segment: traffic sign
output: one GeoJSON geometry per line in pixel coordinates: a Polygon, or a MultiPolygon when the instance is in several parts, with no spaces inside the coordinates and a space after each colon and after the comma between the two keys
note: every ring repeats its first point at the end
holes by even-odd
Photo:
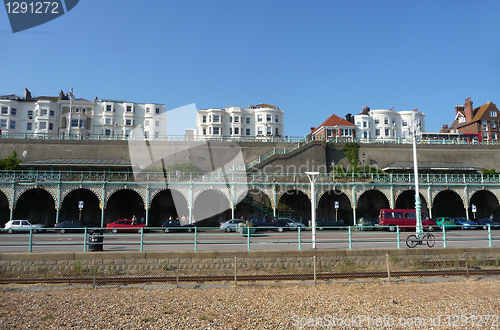
{"type": "Polygon", "coordinates": [[[476,205],[473,204],[472,207],[472,211],[473,213],[477,212],[476,205]]]}
{"type": "Polygon", "coordinates": [[[83,209],[84,203],[84,201],[79,201],[79,207],[78,205],[79,209],[83,209]]]}
{"type": "Polygon", "coordinates": [[[338,209],[339,207],[339,202],[337,201],[335,201],[335,209],[338,209]]]}

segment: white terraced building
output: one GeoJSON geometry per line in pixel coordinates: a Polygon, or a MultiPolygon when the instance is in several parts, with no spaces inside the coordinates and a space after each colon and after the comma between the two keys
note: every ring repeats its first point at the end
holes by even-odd
{"type": "Polygon", "coordinates": [[[258,137],[256,138],[280,137],[284,135],[284,112],[276,106],[267,104],[260,104],[246,108],[233,106],[223,108],[219,108],[201,109],[198,111],[194,133],[195,139],[207,139],[220,137],[231,138],[258,137]]]}
{"type": "Polygon", "coordinates": [[[149,139],[161,137],[166,135],[166,110],[164,105],[152,103],[135,103],[122,100],[97,100],[91,101],[81,98],[75,99],[72,91],[66,94],[61,91],[58,97],[45,96],[33,97],[26,88],[23,97],[12,95],[0,96],[0,128],[4,136],[19,134],[30,134],[54,136],[83,135],[100,135],[104,138],[113,138],[122,139],[139,137],[134,135],[134,128],[143,137],[149,139]]]}
{"type": "Polygon", "coordinates": [[[387,110],[383,109],[370,110],[368,107],[364,107],[362,112],[354,117],[356,127],[357,138],[362,139],[390,139],[407,138],[409,134],[409,127],[411,123],[413,115],[415,115],[416,119],[420,124],[419,128],[420,132],[425,132],[425,114],[417,111],[417,109],[410,111],[401,111],[397,112],[392,109],[387,110]]]}

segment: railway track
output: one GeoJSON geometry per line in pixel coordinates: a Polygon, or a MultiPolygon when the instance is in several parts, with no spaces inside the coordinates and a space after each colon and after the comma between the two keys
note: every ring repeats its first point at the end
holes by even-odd
{"type": "MultiPolygon", "coordinates": [[[[134,277],[94,277],[90,276],[72,277],[48,278],[0,278],[0,284],[60,284],[60,283],[105,285],[108,284],[135,284],[164,282],[169,283],[181,283],[230,282],[261,282],[265,281],[269,282],[292,281],[311,281],[315,279],[314,274],[308,273],[306,274],[283,274],[261,275],[220,275],[174,276],[156,276],[134,277]]],[[[500,269],[467,269],[465,270],[436,270],[414,271],[398,271],[390,272],[390,277],[428,277],[451,276],[473,276],[484,275],[482,276],[500,275],[500,269]]],[[[388,272],[368,272],[366,273],[316,273],[316,280],[322,280],[372,278],[388,278],[388,272]]]]}

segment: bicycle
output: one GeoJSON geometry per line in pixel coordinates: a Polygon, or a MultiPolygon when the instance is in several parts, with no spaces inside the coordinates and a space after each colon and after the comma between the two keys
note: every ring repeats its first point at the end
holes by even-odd
{"type": "Polygon", "coordinates": [[[410,248],[414,248],[418,245],[420,245],[424,244],[424,240],[425,240],[428,247],[432,248],[435,244],[435,236],[430,233],[424,233],[421,238],[419,238],[415,235],[409,235],[406,240],[406,245],[410,248]]]}

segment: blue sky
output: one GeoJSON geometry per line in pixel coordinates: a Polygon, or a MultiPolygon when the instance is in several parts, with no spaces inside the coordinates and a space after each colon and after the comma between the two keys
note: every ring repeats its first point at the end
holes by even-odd
{"type": "Polygon", "coordinates": [[[0,94],[21,94],[26,86],[35,95],[55,95],[72,87],[77,98],[123,99],[133,102],[152,102],[165,104],[168,110],[195,103],[198,109],[234,105],[248,106],[263,103],[275,104],[285,111],[285,136],[304,136],[311,126],[318,126],[333,113],[342,117],[348,113],[357,114],[366,105],[373,109],[418,110],[426,114],[426,131],[432,132],[453,121],[455,105],[462,104],[469,96],[477,107],[489,101],[500,104],[500,1],[494,1],[276,1],[165,1],[81,0],[74,9],[55,20],[23,32],[12,33],[5,10],[0,10],[0,94]]]}

